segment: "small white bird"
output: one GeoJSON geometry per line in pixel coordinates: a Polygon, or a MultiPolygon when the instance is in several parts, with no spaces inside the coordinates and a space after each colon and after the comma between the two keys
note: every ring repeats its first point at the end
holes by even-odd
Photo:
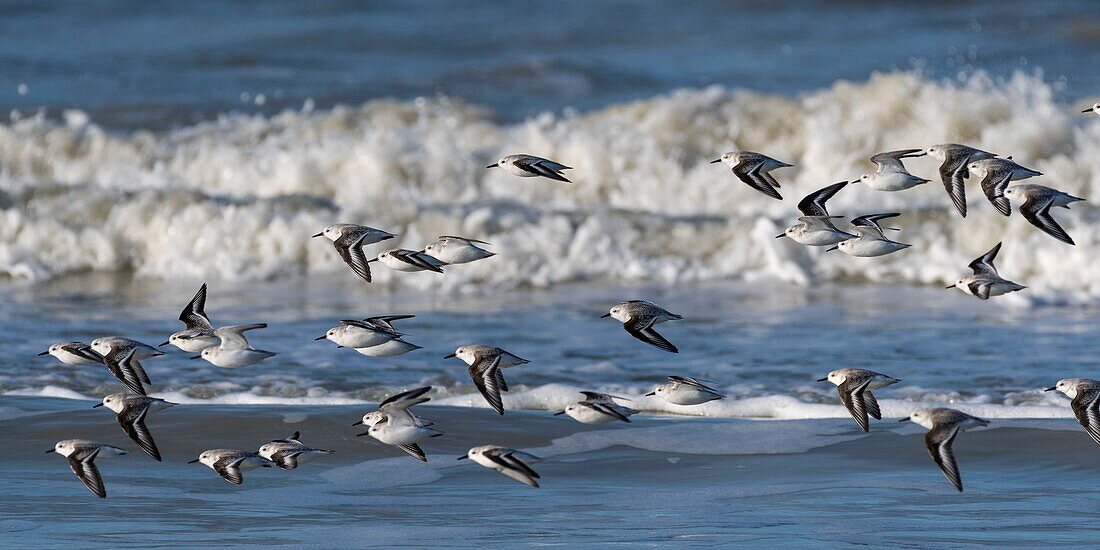
{"type": "Polygon", "coordinates": [[[94,462],[96,458],[109,458],[126,454],[125,450],[113,446],[80,439],[70,439],[57,442],[54,447],[45,453],[57,453],[67,458],[71,469],[88,489],[101,498],[106,498],[106,490],[98,468],[94,462]]]}
{"type": "Polygon", "coordinates": [[[541,477],[526,464],[525,460],[532,463],[542,461],[539,457],[520,451],[497,445],[486,445],[472,448],[468,451],[467,455],[459,457],[458,460],[469,459],[484,467],[495,470],[510,478],[535,488],[540,487],[537,480],[541,477]]]}
{"type": "Polygon", "coordinates": [[[912,245],[891,240],[884,235],[883,228],[877,223],[881,220],[899,216],[899,213],[883,213],[857,217],[851,221],[854,230],[859,236],[855,238],[846,240],[827,250],[838,249],[849,255],[857,257],[874,257],[886,255],[909,247],[912,245]]]}
{"type": "Polygon", "coordinates": [[[201,358],[216,366],[224,368],[234,368],[252,365],[276,355],[277,353],[254,349],[244,335],[245,331],[267,327],[266,323],[237,326],[221,327],[215,331],[221,342],[218,346],[210,347],[202,350],[199,355],[191,358],[196,359],[201,358]]]}
{"type": "Polygon", "coordinates": [[[907,418],[902,418],[900,422],[911,421],[930,430],[925,436],[925,441],[930,455],[945,476],[959,492],[963,491],[960,473],[953,453],[952,444],[955,438],[960,432],[977,427],[987,426],[989,422],[954,409],[938,408],[924,408],[916,410],[907,418]]]}
{"type": "Polygon", "coordinates": [[[987,198],[1001,214],[1008,216],[1012,213],[1010,203],[1003,195],[1010,182],[1043,175],[1042,173],[1022,166],[1009,159],[995,158],[989,158],[971,162],[968,166],[968,171],[982,178],[981,186],[987,198]]]}
{"type": "Polygon", "coordinates": [[[881,153],[871,156],[870,160],[878,168],[873,172],[863,174],[852,183],[861,183],[874,190],[890,192],[902,191],[929,182],[930,180],[915,176],[908,172],[901,159],[922,156],[926,153],[920,149],[908,149],[881,153]]]}
{"type": "Polygon", "coordinates": [[[799,222],[788,227],[783,234],[777,235],[776,238],[788,237],[801,244],[809,246],[831,246],[857,236],[837,229],[831,220],[843,216],[830,216],[826,208],[825,202],[846,186],[849,182],[838,182],[818,190],[804,197],[798,204],[798,208],[803,215],[799,218],[799,222]]]}
{"type": "Polygon", "coordinates": [[[871,391],[883,388],[896,383],[900,380],[869,370],[853,368],[845,368],[832,371],[824,378],[817,380],[821,382],[828,381],[837,386],[838,392],[843,403],[857,423],[864,432],[869,432],[869,423],[868,416],[878,420],[882,419],[881,411],[876,399],[871,391]]]}
{"type": "Polygon", "coordinates": [[[179,320],[185,324],[185,330],[172,334],[166,342],[160,344],[161,347],[170,344],[186,352],[197,353],[208,347],[219,345],[220,339],[214,334],[214,329],[204,309],[207,296],[207,286],[205,282],[180,314],[179,320]]]}
{"type": "Polygon", "coordinates": [[[654,330],[653,326],[667,321],[684,319],[681,315],[671,313],[651,302],[643,300],[627,300],[611,308],[609,313],[602,315],[601,318],[611,317],[623,323],[624,329],[632,336],[637,339],[660,349],[673,353],[678,353],[678,348],[654,330]]]}
{"type": "Polygon", "coordinates": [[[1055,189],[1035,184],[1015,184],[1005,189],[1003,196],[1014,202],[1020,203],[1019,209],[1021,213],[1028,222],[1054,238],[1071,245],[1075,244],[1073,240],[1051,215],[1049,210],[1054,207],[1062,207],[1068,209],[1070,204],[1086,200],[1055,189]]]}
{"type": "Polygon", "coordinates": [[[1082,113],[1089,113],[1091,112],[1100,115],[1100,103],[1096,103],[1091,107],[1083,110],[1082,113]]]}
{"type": "Polygon", "coordinates": [[[563,176],[560,171],[573,168],[548,159],[526,154],[507,155],[485,168],[489,169],[499,167],[516,176],[523,177],[543,177],[572,184],[572,182],[563,176]]]}
{"type": "Polygon", "coordinates": [[[320,456],[334,454],[336,451],[308,447],[300,441],[300,432],[296,431],[292,436],[284,439],[274,440],[260,447],[258,451],[259,456],[274,463],[282,470],[294,470],[298,465],[311,461],[320,456]]]}
{"type": "Polygon", "coordinates": [[[418,252],[405,249],[393,249],[382,252],[374,259],[367,263],[378,261],[392,269],[403,272],[411,272],[430,271],[443,274],[441,267],[446,265],[444,262],[422,251],[418,252]]]}
{"type": "Polygon", "coordinates": [[[449,358],[457,357],[468,365],[468,372],[477,389],[494,410],[501,415],[505,413],[500,393],[509,391],[508,386],[503,376],[502,369],[530,363],[528,361],[500,348],[481,345],[468,345],[458,348],[455,352],[444,357],[449,358]]]}
{"type": "Polygon", "coordinates": [[[361,247],[397,237],[388,232],[362,225],[343,223],[327,226],[323,231],[312,236],[314,238],[325,236],[331,241],[345,263],[360,277],[369,283],[372,279],[368,260],[361,247]]]}
{"type": "Polygon", "coordinates": [[[188,464],[201,463],[209,467],[227,482],[238,486],[244,482],[242,472],[262,467],[272,467],[272,462],[257,453],[233,449],[210,449],[202,452],[197,459],[191,460],[188,464]]]}
{"type": "Polygon", "coordinates": [[[52,344],[47,351],[41,352],[37,356],[42,356],[49,355],[53,356],[66,365],[77,366],[96,364],[103,364],[103,357],[88,345],[81,342],[65,342],[52,344]]]}
{"type": "Polygon", "coordinates": [[[723,399],[725,396],[717,392],[717,390],[709,386],[701,380],[691,377],[668,376],[666,384],[659,385],[651,392],[644,395],[649,396],[658,396],[672,404],[683,405],[696,405],[715,400],[723,399]]]}
{"type": "Polygon", "coordinates": [[[416,458],[426,461],[426,457],[421,449],[419,457],[416,453],[419,444],[431,438],[440,437],[443,433],[423,423],[419,423],[402,414],[393,415],[384,413],[382,417],[373,425],[369,427],[367,432],[357,434],[358,437],[367,435],[383,443],[400,447],[407,453],[416,458]]]}
{"type": "Polygon", "coordinates": [[[476,246],[477,244],[490,245],[484,241],[454,236],[440,236],[437,240],[425,247],[425,251],[433,257],[447,264],[463,264],[491,257],[496,254],[476,246]]]}
{"type": "Polygon", "coordinates": [[[629,417],[639,411],[618,404],[613,400],[625,398],[589,391],[582,391],[581,394],[585,396],[584,400],[569,405],[562,411],[555,413],[555,415],[567,415],[580,423],[596,425],[611,423],[616,421],[631,422],[629,417]]]}
{"type": "Polygon", "coordinates": [[[942,161],[939,171],[943,184],[953,203],[964,219],[967,213],[967,207],[965,191],[965,179],[969,177],[968,165],[973,161],[995,157],[997,155],[964,145],[949,143],[930,146],[922,153],[942,161]]]}
{"type": "MultiPolygon", "coordinates": [[[[395,441],[400,438],[399,432],[404,431],[413,438],[420,436],[424,438],[435,437],[432,432],[409,430],[408,425],[423,428],[431,427],[432,423],[419,418],[409,409],[413,406],[430,401],[429,397],[424,396],[432,387],[426,386],[394,394],[380,403],[378,409],[364,414],[361,420],[352,425],[366,425],[372,428],[380,424],[392,422],[392,426],[405,426],[405,428],[391,428],[392,433],[383,434],[382,436],[395,441]]],[[[427,462],[425,452],[418,446],[419,440],[406,443],[396,443],[395,445],[411,456],[421,461],[427,462]]],[[[379,441],[390,444],[394,444],[377,437],[379,441]]],[[[369,431],[361,435],[374,435],[369,431]]]]}
{"type": "Polygon", "coordinates": [[[770,197],[782,201],[782,197],[777,190],[781,186],[770,173],[775,169],[793,166],[762,154],[749,151],[736,151],[725,153],[719,158],[710,163],[723,163],[730,167],[735,175],[744,183],[770,197]]]}
{"type": "Polygon", "coordinates": [[[121,337],[102,337],[94,340],[90,343],[90,347],[102,356],[106,357],[113,356],[120,356],[131,350],[134,350],[134,358],[138,360],[144,360],[164,355],[164,353],[154,347],[132,339],[121,337]]]}
{"type": "Polygon", "coordinates": [[[1100,382],[1091,379],[1081,378],[1067,378],[1058,381],[1057,385],[1044,391],[1058,391],[1072,399],[1071,408],[1075,416],[1086,432],[1096,443],[1100,444],[1100,396],[1100,382]]]}
{"type": "Polygon", "coordinates": [[[93,408],[104,406],[116,413],[116,420],[128,436],[147,454],[156,460],[161,462],[161,455],[151,434],[145,424],[148,413],[163,410],[178,404],[157,398],[123,393],[116,393],[105,396],[100,403],[96,404],[93,408]]]}
{"type": "MultiPolygon", "coordinates": [[[[394,330],[391,325],[372,322],[372,318],[368,318],[361,321],[357,320],[340,320],[341,325],[327,330],[325,334],[314,340],[329,340],[341,347],[354,348],[368,348],[384,344],[398,338],[402,335],[394,330]]],[[[411,314],[406,316],[392,316],[396,318],[405,318],[412,317],[411,314]]]]}
{"type": "Polygon", "coordinates": [[[946,289],[957,288],[963,292],[983,300],[1028,288],[1001,277],[993,263],[1001,247],[1000,242],[988,252],[972,261],[969,266],[973,271],[973,275],[966,276],[959,279],[952,285],[946,287],[946,289]]]}

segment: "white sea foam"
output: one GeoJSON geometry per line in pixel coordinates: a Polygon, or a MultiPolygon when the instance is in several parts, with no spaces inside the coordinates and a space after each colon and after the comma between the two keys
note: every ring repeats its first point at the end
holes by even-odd
{"type": "Polygon", "coordinates": [[[1100,279],[1089,275],[1100,250],[1100,216],[1090,203],[1056,214],[1079,245],[1068,248],[1036,230],[1018,216],[1003,219],[985,201],[975,181],[970,187],[971,215],[965,221],[953,213],[930,159],[910,160],[911,171],[935,181],[915,190],[890,194],[857,187],[843,191],[829,204],[835,213],[853,214],[895,209],[907,213],[898,222],[912,250],[872,261],[827,255],[772,238],[795,216],[794,203],[803,194],[828,183],[854,178],[871,167],[864,161],[872,152],[958,140],[1006,155],[1047,174],[1034,180],[1089,199],[1100,189],[1100,119],[1078,116],[1052,99],[1053,85],[1020,73],[1005,83],[978,74],[961,81],[930,82],[913,73],[888,73],[861,83],[842,82],[798,98],[729,91],[719,87],[682,91],[582,114],[542,115],[515,125],[500,125],[484,110],[448,100],[380,101],[323,111],[288,111],[269,118],[236,114],[168,132],[120,134],[104,131],[80,112],[68,112],[61,123],[38,115],[0,125],[0,274],[38,280],[84,270],[133,269],[139,276],[254,279],[345,269],[331,247],[308,236],[333,222],[362,222],[402,234],[394,245],[418,249],[439,234],[465,234],[493,242],[499,255],[490,260],[451,268],[445,277],[378,270],[379,289],[394,284],[459,289],[469,285],[538,286],[584,279],[652,279],[661,281],[774,278],[796,283],[839,279],[940,284],[964,273],[967,262],[1001,239],[1007,242],[998,263],[1004,274],[1031,287],[1006,300],[1082,302],[1100,300],[1100,279]],[[798,165],[779,174],[787,201],[769,201],[708,160],[732,148],[759,150],[798,165]],[[517,178],[483,168],[489,158],[520,151],[545,155],[575,165],[573,187],[517,178]]]}

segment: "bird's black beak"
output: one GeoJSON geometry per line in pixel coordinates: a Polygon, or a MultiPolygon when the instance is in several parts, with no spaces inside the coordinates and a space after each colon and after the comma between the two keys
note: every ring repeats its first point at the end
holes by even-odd
{"type": "Polygon", "coordinates": [[[565,411],[562,411],[554,413],[554,416],[557,416],[565,414],[565,411]]]}
{"type": "Polygon", "coordinates": [[[196,459],[189,461],[188,464],[192,464],[200,462],[200,459],[196,458],[196,459]]]}
{"type": "Polygon", "coordinates": [[[717,159],[709,162],[712,164],[721,162],[722,159],[721,158],[717,159]]]}
{"type": "Polygon", "coordinates": [[[606,318],[611,316],[611,313],[607,313],[603,315],[602,314],[600,318],[606,318]]]}
{"type": "Polygon", "coordinates": [[[926,151],[919,151],[921,152],[914,153],[908,157],[913,158],[917,157],[926,156],[928,153],[926,151]]]}
{"type": "Polygon", "coordinates": [[[57,452],[52,448],[48,450],[44,453],[47,454],[57,452]]]}
{"type": "Polygon", "coordinates": [[[465,455],[457,458],[457,460],[461,460],[468,459],[468,457],[469,456],[465,455]]]}
{"type": "Polygon", "coordinates": [[[96,404],[91,408],[97,408],[103,406],[103,403],[101,402],[96,404]]]}
{"type": "Polygon", "coordinates": [[[834,246],[826,250],[826,252],[836,250],[840,247],[837,246],[834,246]]]}
{"type": "Polygon", "coordinates": [[[911,420],[907,417],[905,418],[903,418],[899,419],[899,422],[905,422],[911,420]]]}
{"type": "Polygon", "coordinates": [[[1094,111],[1094,109],[1090,108],[1091,109],[1086,109],[1081,112],[1083,113],[1089,113],[1094,111]]]}
{"type": "Polygon", "coordinates": [[[372,263],[378,261],[378,258],[374,258],[367,261],[366,263],[372,263]]]}
{"type": "Polygon", "coordinates": [[[450,354],[443,357],[444,359],[451,358],[455,358],[456,356],[455,352],[450,354]]]}
{"type": "Polygon", "coordinates": [[[315,342],[316,341],[327,339],[327,335],[322,335],[322,336],[315,338],[315,342]]]}
{"type": "Polygon", "coordinates": [[[37,354],[38,356],[42,356],[49,355],[49,351],[45,351],[37,354]]]}
{"type": "Polygon", "coordinates": [[[363,423],[363,421],[361,420],[352,424],[352,426],[356,426],[364,424],[363,423]]]}
{"type": "Polygon", "coordinates": [[[191,357],[190,359],[194,360],[195,359],[200,359],[203,357],[200,355],[202,354],[191,357]]]}
{"type": "Polygon", "coordinates": [[[398,235],[396,235],[391,234],[386,236],[379,240],[386,240],[395,238],[398,235]]]}
{"type": "Polygon", "coordinates": [[[162,343],[157,346],[160,347],[166,346],[170,344],[170,341],[166,341],[162,343]]]}
{"type": "Polygon", "coordinates": [[[784,233],[782,233],[778,235],[774,238],[779,239],[784,237],[787,235],[784,233]]]}
{"type": "Polygon", "coordinates": [[[949,285],[951,286],[947,286],[944,288],[949,290],[955,288],[955,285],[949,285]]]}
{"type": "Polygon", "coordinates": [[[315,238],[323,236],[323,232],[322,232],[312,235],[312,238],[315,238]]]}
{"type": "Polygon", "coordinates": [[[1047,392],[1054,391],[1058,388],[1056,387],[1051,387],[1044,390],[1042,391],[1047,392]]]}
{"type": "Polygon", "coordinates": [[[492,164],[485,167],[488,169],[494,168],[498,166],[498,164],[492,164]]]}
{"type": "Polygon", "coordinates": [[[369,435],[369,430],[368,432],[364,432],[356,435],[356,437],[360,437],[369,435]]]}
{"type": "Polygon", "coordinates": [[[657,393],[655,392],[656,391],[645,394],[645,396],[653,396],[657,393]]]}
{"type": "Polygon", "coordinates": [[[826,377],[824,378],[818,379],[817,382],[823,382],[828,381],[828,378],[826,377]]]}

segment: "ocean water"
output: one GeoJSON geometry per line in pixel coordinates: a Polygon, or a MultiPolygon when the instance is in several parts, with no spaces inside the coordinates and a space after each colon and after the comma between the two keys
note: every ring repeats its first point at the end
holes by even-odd
{"type": "Polygon", "coordinates": [[[3,544],[15,546],[354,545],[596,544],[841,546],[1035,546],[1083,542],[1097,450],[1059,395],[1040,391],[1064,377],[1095,377],[1100,346],[1100,118],[1078,112],[1100,96],[1100,21],[1089,2],[837,3],[590,2],[477,4],[237,2],[59,4],[11,2],[0,9],[0,269],[0,424],[3,544]],[[1017,216],[1000,217],[970,180],[970,215],[960,219],[938,181],[935,160],[907,160],[911,172],[937,181],[902,193],[879,193],[853,184],[828,204],[837,215],[896,210],[906,250],[880,259],[853,258],[772,238],[796,218],[795,203],[811,190],[870,171],[871,153],[948,142],[967,142],[1045,173],[1035,180],[1089,200],[1053,214],[1078,244],[1063,246],[1017,216]],[[121,335],[157,345],[179,328],[178,312],[203,281],[211,285],[207,310],[217,325],[268,322],[249,339],[278,356],[249,368],[219,369],[178,350],[145,362],[154,394],[182,404],[148,421],[166,460],[158,464],[140,453],[95,401],[122,388],[102,367],[69,367],[36,354],[55,342],[121,335]],[[309,236],[335,222],[363,223],[399,234],[389,245],[419,249],[442,233],[488,240],[496,257],[433,274],[376,270],[373,285],[354,278],[327,241],[309,236]],[[361,437],[351,423],[389,394],[425,384],[434,388],[422,413],[447,435],[425,445],[427,465],[361,437]],[[235,488],[189,460],[208,447],[252,448],[300,429],[306,442],[338,453],[290,472],[253,471],[235,488]],[[955,444],[967,493],[956,494],[929,459],[918,427],[894,421],[918,407],[943,405],[992,420],[991,428],[962,434],[955,444]],[[421,349],[400,357],[370,358],[315,338],[343,318],[415,313],[398,326],[421,349]],[[532,362],[509,371],[503,419],[486,407],[460,361],[442,356],[473,342],[502,347],[532,362]],[[873,369],[904,380],[877,393],[886,419],[861,433],[822,376],[841,366],[873,369]],[[134,452],[101,465],[111,498],[96,500],[47,447],[72,436],[100,440],[134,452]],[[674,356],[641,344],[601,313],[630,297],[650,299],[685,317],[658,329],[682,350],[674,356]],[[470,446],[503,443],[541,456],[542,489],[531,490],[491,471],[453,460],[470,446]],[[709,161],[733,149],[760,150],[796,166],[776,172],[785,200],[769,200],[709,161]],[[997,266],[1027,290],[986,302],[944,288],[996,242],[1004,242],[997,266]],[[583,389],[615,393],[641,412],[628,424],[592,427],[555,415],[583,389]],[[483,166],[520,150],[569,163],[574,185],[514,178],[483,166]],[[670,374],[710,379],[728,398],[696,407],[678,407],[644,395],[670,374]]]}

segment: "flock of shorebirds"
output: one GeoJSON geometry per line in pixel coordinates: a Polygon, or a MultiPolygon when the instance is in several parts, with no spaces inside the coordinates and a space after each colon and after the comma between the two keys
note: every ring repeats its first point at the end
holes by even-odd
{"type": "MultiPolygon", "coordinates": [[[[985,195],[1001,215],[1010,215],[1012,201],[1029,222],[1056,239],[1072,245],[1072,239],[1051,216],[1050,208],[1067,206],[1082,199],[1043,185],[1011,183],[1042,175],[1007,158],[960,144],[942,144],[923,149],[909,149],[876,154],[870,159],[878,168],[854,180],[836,183],[809,194],[797,204],[802,216],[781,235],[806,246],[830,246],[852,256],[873,257],[894,253],[910,246],[887,238],[880,222],[901,215],[897,213],[872,213],[851,219],[851,232],[837,228],[825,202],[850,183],[860,183],[878,191],[897,192],[930,182],[907,171],[902,159],[927,155],[943,161],[938,173],[956,209],[966,217],[965,181],[971,173],[980,177],[985,195]]],[[[130,392],[107,395],[97,404],[113,411],[126,434],[147,454],[160,462],[161,456],[146,423],[147,415],[175,404],[146,394],[144,384],[152,384],[140,361],[165,354],[155,347],[124,337],[103,337],[89,342],[56,343],[44,352],[69,365],[103,364],[130,392]]],[[[396,271],[443,273],[443,268],[493,257],[482,240],[446,235],[418,251],[392,248],[369,259],[362,248],[396,237],[393,233],[357,224],[335,224],[312,236],[329,238],[343,261],[364,281],[372,281],[370,264],[376,261],[396,271]]],[[[208,287],[204,283],[179,316],[186,329],[171,335],[161,346],[172,345],[218,367],[235,368],[255,364],[276,354],[251,347],[244,332],[267,327],[264,323],[215,328],[204,311],[208,287]]],[[[391,395],[353,425],[367,425],[366,435],[399,448],[420,461],[428,460],[420,444],[443,434],[411,411],[412,406],[429,401],[428,386],[391,395]]],[[[334,451],[306,446],[296,431],[292,436],[264,444],[256,451],[216,449],[202,451],[192,463],[203,463],[231,484],[243,484],[242,471],[275,465],[285,470],[334,451]]],[[[421,347],[407,342],[392,323],[412,315],[389,315],[342,321],[316,340],[326,340],[369,356],[399,356],[421,347]]],[[[904,418],[928,429],[925,439],[930,456],[957,490],[964,490],[951,444],[961,430],[988,425],[987,421],[950,408],[922,408],[904,418]]],[[[465,361],[473,384],[497,414],[505,414],[501,393],[509,390],[502,370],[530,362],[505,350],[485,345],[466,345],[447,356],[465,361]]],[[[864,369],[837,369],[818,381],[835,383],[842,402],[863,431],[869,431],[869,418],[883,419],[873,391],[898,383],[899,379],[864,369]]],[[[684,318],[646,300],[627,300],[612,307],[603,317],[615,318],[632,337],[667,352],[678,353],[677,347],[653,328],[658,324],[684,318]]],[[[67,439],[48,450],[66,457],[73,472],[94,493],[104,499],[107,493],[95,460],[127,453],[119,447],[80,439],[67,439]]],[[[726,163],[742,182],[770,197],[781,200],[780,185],[770,172],[791,165],[754,151],[727,152],[712,163],[726,163]]],[[[527,485],[538,488],[539,474],[530,467],[539,457],[505,446],[485,445],[470,449],[460,460],[468,459],[527,485]]],[[[993,263],[1001,243],[969,264],[973,272],[949,286],[983,300],[1026,288],[999,275],[993,263]]],[[[1072,399],[1072,410],[1089,435],[1100,445],[1100,382],[1086,379],[1064,379],[1046,391],[1060,391],[1072,399]]],[[[619,403],[620,397],[584,390],[583,399],[558,412],[588,425],[628,421],[637,411],[619,403]]],[[[724,398],[709,382],[692,377],[672,376],[648,394],[678,405],[693,406],[724,398]]],[[[540,177],[571,183],[562,173],[571,167],[545,158],[522,154],[507,156],[488,166],[522,177],[540,177]]],[[[1100,103],[1085,111],[1100,114],[1100,103]]]]}

